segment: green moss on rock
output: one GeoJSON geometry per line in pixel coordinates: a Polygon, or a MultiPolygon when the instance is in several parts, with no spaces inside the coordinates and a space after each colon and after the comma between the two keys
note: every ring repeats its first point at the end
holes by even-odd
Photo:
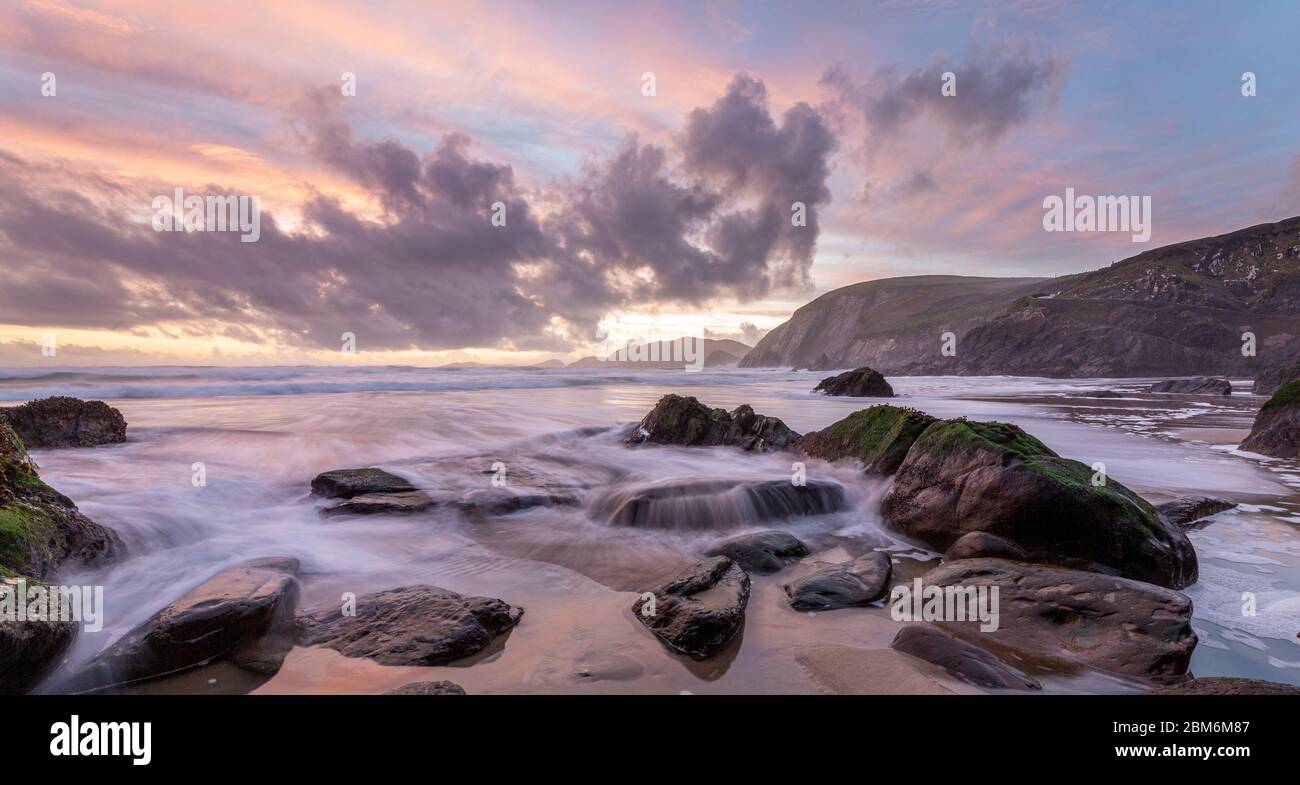
{"type": "Polygon", "coordinates": [[[1300,378],[1296,378],[1284,385],[1276,391],[1264,405],[1262,409],[1275,409],[1300,403],[1300,378]]]}
{"type": "Polygon", "coordinates": [[[902,461],[913,443],[936,419],[915,409],[885,405],[878,405],[854,413],[820,431],[807,434],[796,443],[796,448],[811,456],[832,462],[855,459],[861,461],[870,474],[892,474],[902,461]]]}

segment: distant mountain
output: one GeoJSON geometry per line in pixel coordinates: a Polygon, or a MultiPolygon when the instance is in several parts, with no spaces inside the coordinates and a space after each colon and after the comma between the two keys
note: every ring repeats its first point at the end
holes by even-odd
{"type": "Polygon", "coordinates": [[[886,279],[858,284],[829,292],[796,311],[792,318],[766,335],[741,363],[745,367],[813,365],[825,355],[836,368],[866,365],[888,374],[995,374],[1069,376],[1256,375],[1268,366],[1300,359],[1300,217],[1154,249],[1099,270],[1054,279],[927,276],[886,279]],[[956,356],[943,356],[942,332],[956,335],[956,356]],[[1243,356],[1243,336],[1254,333],[1256,356],[1243,356]]]}
{"type": "MultiPolygon", "coordinates": [[[[705,367],[716,367],[737,364],[750,353],[752,347],[738,341],[727,339],[701,339],[687,338],[691,348],[695,348],[697,343],[701,343],[705,367]]],[[[681,368],[685,364],[680,360],[663,360],[656,362],[627,360],[619,361],[611,357],[603,361],[594,356],[589,356],[570,363],[567,367],[574,368],[618,367],[625,368],[681,368]]],[[[659,357],[669,357],[672,346],[672,341],[660,341],[643,347],[647,351],[657,351],[659,357]]]]}

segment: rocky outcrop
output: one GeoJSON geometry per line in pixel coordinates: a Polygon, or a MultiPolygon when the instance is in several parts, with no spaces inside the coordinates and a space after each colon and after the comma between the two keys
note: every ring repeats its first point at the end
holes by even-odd
{"type": "Polygon", "coordinates": [[[1287,383],[1300,377],[1300,363],[1290,362],[1270,366],[1261,372],[1255,379],[1252,389],[1252,394],[1270,396],[1287,383]]]}
{"type": "Polygon", "coordinates": [[[388,695],[466,695],[465,690],[454,682],[445,681],[431,681],[410,683],[384,693],[388,695]]]}
{"type": "Polygon", "coordinates": [[[1111,477],[1098,483],[1090,466],[1061,457],[1015,425],[956,420],[932,423],[907,452],[881,508],[888,526],[941,552],[969,531],[981,531],[1015,541],[1033,560],[1120,575],[1179,589],[1197,578],[1197,559],[1191,543],[1179,528],[1161,518],[1150,504],[1111,477]]]}
{"type": "Polygon", "coordinates": [[[1231,395],[1232,391],[1231,383],[1225,379],[1205,377],[1198,377],[1194,378],[1166,380],[1153,384],[1149,391],[1153,393],[1163,393],[1209,395],[1231,395]]]}
{"type": "Polygon", "coordinates": [[[1058,668],[1084,666],[1126,675],[1159,679],[1184,675],[1197,639],[1191,627],[1192,602],[1180,592],[1132,580],[1095,573],[999,559],[967,559],[944,564],[924,574],[922,585],[967,593],[985,587],[997,587],[998,628],[994,631],[980,632],[980,620],[937,622],[943,629],[993,652],[1006,650],[1027,661],[1058,668]]]}
{"type": "Polygon", "coordinates": [[[1240,677],[1202,677],[1175,684],[1158,687],[1146,692],[1151,695],[1300,695],[1300,688],[1293,685],[1240,677]]]}
{"type": "MultiPolygon", "coordinates": [[[[79,622],[71,620],[56,621],[38,620],[0,620],[0,695],[24,694],[39,683],[42,678],[58,664],[75,639],[79,629],[79,622]]],[[[24,587],[34,585],[26,580],[0,577],[0,606],[5,605],[4,595],[8,595],[11,602],[25,591],[24,587]]]]}
{"type": "Polygon", "coordinates": [[[664,396],[633,430],[627,440],[629,444],[648,443],[687,446],[735,446],[747,451],[761,452],[774,449],[784,449],[799,436],[778,419],[755,414],[749,405],[742,405],[730,413],[722,409],[711,409],[693,397],[670,394],[664,396]]]}
{"type": "Polygon", "coordinates": [[[1180,527],[1185,528],[1200,520],[1216,514],[1237,507],[1236,503],[1222,498],[1199,496],[1189,496],[1167,502],[1156,507],[1157,512],[1170,522],[1180,527]]]}
{"type": "Polygon", "coordinates": [[[478,653],[519,622],[524,611],[499,599],[462,595],[442,588],[426,585],[416,585],[384,591],[356,598],[355,615],[344,615],[341,608],[335,607],[300,616],[301,645],[329,647],[348,657],[368,658],[383,665],[429,666],[446,664],[478,653]]]}
{"type": "Polygon", "coordinates": [[[106,686],[161,676],[221,659],[266,677],[275,673],[294,643],[293,612],[299,592],[297,559],[274,557],[251,560],[223,569],[162,609],[99,654],[75,680],[77,688],[106,686]]]}
{"type": "Polygon", "coordinates": [[[862,367],[823,380],[814,388],[814,392],[821,392],[827,395],[857,397],[894,397],[893,389],[882,374],[868,367],[862,367]]]}
{"type": "Polygon", "coordinates": [[[922,624],[910,624],[901,629],[891,644],[892,648],[936,665],[965,682],[990,689],[1031,690],[1042,689],[1039,682],[984,649],[954,637],[933,626],[922,624]]]}
{"type": "Polygon", "coordinates": [[[807,546],[795,536],[783,531],[771,530],[734,537],[715,543],[705,551],[705,556],[724,556],[733,560],[749,573],[768,574],[780,571],[789,564],[810,554],[807,546]]]}
{"type": "Polygon", "coordinates": [[[28,448],[35,449],[74,447],[87,447],[126,442],[127,423],[120,411],[100,401],[85,401],[77,398],[60,396],[37,400],[15,407],[0,410],[0,419],[6,419],[28,448]]]}
{"type": "Polygon", "coordinates": [[[740,566],[727,557],[719,556],[698,562],[676,577],[642,596],[631,606],[634,617],[673,650],[698,658],[706,658],[718,652],[735,636],[742,624],[750,593],[750,577],[740,566]]]}
{"type": "Polygon", "coordinates": [[[877,550],[846,563],[826,565],[806,576],[786,584],[784,588],[791,607],[801,611],[821,611],[870,605],[884,598],[888,591],[892,574],[891,558],[886,554],[877,550]]]}
{"type": "Polygon", "coordinates": [[[1275,392],[1259,411],[1251,431],[1238,449],[1278,458],[1294,458],[1300,456],[1300,378],[1288,383],[1275,392]]]}
{"type": "Polygon", "coordinates": [[[396,494],[407,493],[418,490],[409,481],[378,468],[337,469],[322,473],[313,479],[311,485],[313,494],[325,498],[334,498],[349,499],[362,495],[373,494],[396,494]]]}
{"type": "Polygon", "coordinates": [[[852,414],[824,429],[804,435],[792,445],[795,450],[813,457],[833,462],[843,460],[859,460],[868,474],[879,475],[892,474],[902,462],[912,444],[937,419],[917,410],[886,405],[878,405],[852,414]]]}
{"type": "Polygon", "coordinates": [[[1005,538],[982,531],[972,531],[961,536],[944,552],[943,561],[948,562],[961,559],[982,558],[1000,558],[1021,561],[1030,559],[1027,552],[1017,544],[1005,538]]]}
{"type": "Polygon", "coordinates": [[[618,526],[686,531],[695,530],[715,530],[768,521],[831,513],[842,509],[847,502],[843,487],[833,481],[811,480],[797,486],[788,479],[761,481],[719,480],[668,481],[617,489],[598,496],[590,506],[591,517],[618,526]]]}

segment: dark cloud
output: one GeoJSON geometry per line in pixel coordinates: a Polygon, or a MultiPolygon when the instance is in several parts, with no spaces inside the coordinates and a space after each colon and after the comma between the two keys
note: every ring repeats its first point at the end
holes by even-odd
{"type": "MultiPolygon", "coordinates": [[[[833,137],[817,112],[801,103],[774,121],[761,82],[741,76],[711,108],[694,111],[675,145],[666,149],[630,138],[606,161],[592,161],[579,176],[532,193],[517,183],[510,166],[475,158],[469,137],[450,133],[423,156],[396,139],[359,140],[330,90],[311,93],[294,109],[291,124],[307,153],[370,192],[384,208],[383,220],[370,220],[321,195],[303,205],[304,229],[289,234],[264,209],[259,242],[241,243],[237,232],[155,232],[140,215],[128,220],[116,185],[99,181],[86,193],[87,171],[57,175],[7,154],[0,158],[0,323],[139,330],[163,321],[186,324],[186,331],[276,341],[292,346],[338,347],[342,332],[355,332],[361,349],[498,347],[558,351],[591,334],[600,316],[623,304],[704,303],[717,296],[758,297],[778,286],[806,284],[818,233],[817,208],[830,199],[826,184],[833,137]],[[797,200],[807,205],[807,227],[791,227],[790,207],[797,200]],[[505,205],[506,227],[491,225],[495,202],[505,205]]],[[[137,206],[174,187],[168,183],[153,193],[127,194],[137,206]]],[[[224,193],[213,183],[195,194],[224,193]]]]}

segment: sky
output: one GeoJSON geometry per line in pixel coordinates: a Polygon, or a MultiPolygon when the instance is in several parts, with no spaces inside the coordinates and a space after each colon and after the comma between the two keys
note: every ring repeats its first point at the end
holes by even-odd
{"type": "Polygon", "coordinates": [[[383,2],[226,2],[219,4],[0,0],[0,366],[528,363],[593,355],[598,339],[700,335],[754,341],[822,292],[861,281],[905,275],[1054,276],[1098,268],[1150,248],[1300,215],[1300,3],[891,0],[880,2],[383,2]],[[1128,232],[1045,232],[1043,200],[1070,187],[1078,194],[1150,196],[1151,239],[1136,245],[1128,232]],[[159,231],[160,202],[177,191],[194,197],[256,197],[260,212],[256,242],[240,231],[159,231]],[[1253,74],[1254,95],[1243,95],[1245,73],[1253,74]]]}

